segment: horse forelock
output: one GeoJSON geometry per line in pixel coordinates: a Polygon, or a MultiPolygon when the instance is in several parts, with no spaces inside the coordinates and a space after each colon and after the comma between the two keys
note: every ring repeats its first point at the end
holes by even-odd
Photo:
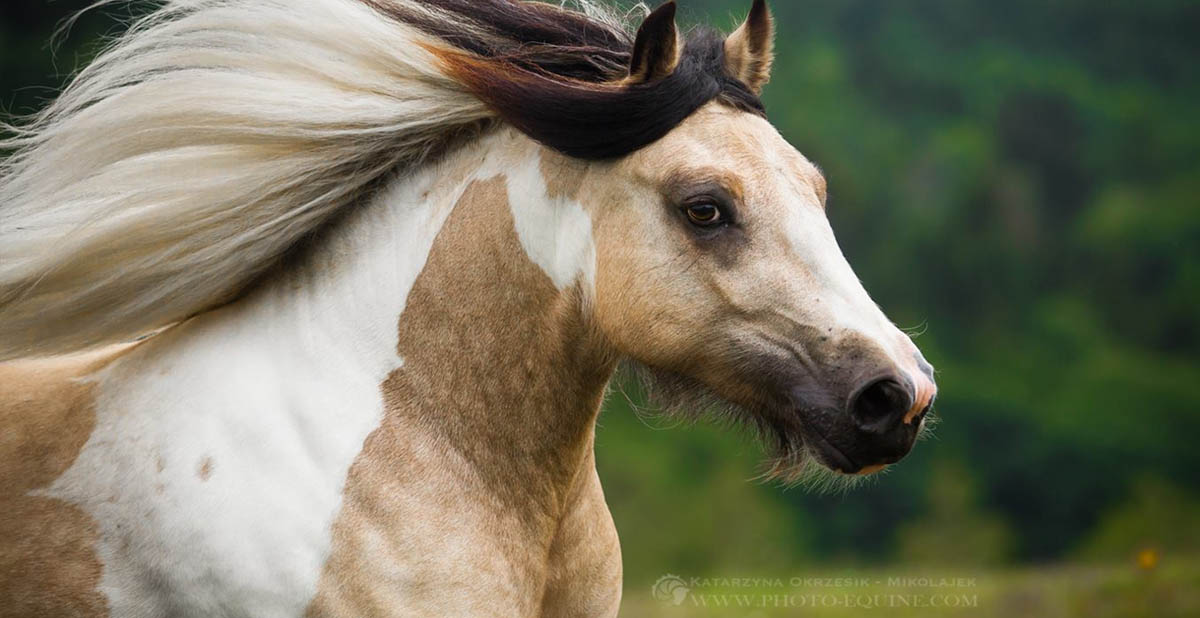
{"type": "Polygon", "coordinates": [[[533,139],[569,156],[585,159],[608,159],[630,154],[661,138],[714,98],[739,110],[765,116],[763,103],[745,84],[730,76],[725,67],[724,37],[709,28],[696,28],[688,34],[678,67],[666,77],[645,83],[626,84],[635,38],[617,19],[599,17],[539,2],[428,0],[412,3],[397,3],[386,0],[361,0],[389,17],[408,23],[451,45],[430,50],[442,60],[447,72],[493,109],[502,118],[533,139]]]}

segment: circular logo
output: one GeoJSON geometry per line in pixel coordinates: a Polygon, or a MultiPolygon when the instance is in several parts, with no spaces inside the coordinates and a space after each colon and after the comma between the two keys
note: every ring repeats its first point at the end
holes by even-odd
{"type": "Polygon", "coordinates": [[[659,578],[652,587],[652,595],[656,600],[678,606],[682,604],[690,591],[684,580],[677,575],[668,574],[659,578]]]}

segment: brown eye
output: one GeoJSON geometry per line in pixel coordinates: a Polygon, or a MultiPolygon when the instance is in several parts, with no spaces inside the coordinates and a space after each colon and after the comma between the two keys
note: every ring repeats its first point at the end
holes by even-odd
{"type": "Polygon", "coordinates": [[[702,227],[711,227],[723,223],[724,219],[723,215],[719,207],[711,203],[699,203],[685,207],[685,209],[688,219],[694,225],[702,227]]]}

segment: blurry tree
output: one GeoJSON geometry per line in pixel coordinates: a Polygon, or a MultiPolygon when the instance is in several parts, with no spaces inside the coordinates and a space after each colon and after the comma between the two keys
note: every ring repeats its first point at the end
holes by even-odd
{"type": "Polygon", "coordinates": [[[1144,477],[1136,480],[1131,486],[1129,499],[1115,506],[1103,515],[1099,524],[1085,541],[1076,555],[1083,559],[1105,561],[1128,560],[1143,552],[1152,552],[1168,560],[1178,555],[1195,555],[1200,553],[1200,500],[1177,487],[1153,477],[1144,477]]]}
{"type": "Polygon", "coordinates": [[[997,515],[979,510],[974,482],[965,467],[955,461],[940,461],[934,466],[932,475],[929,479],[928,504],[924,512],[902,524],[897,533],[896,559],[905,563],[963,566],[988,566],[1002,563],[1010,556],[1014,534],[1005,522],[997,515]]]}

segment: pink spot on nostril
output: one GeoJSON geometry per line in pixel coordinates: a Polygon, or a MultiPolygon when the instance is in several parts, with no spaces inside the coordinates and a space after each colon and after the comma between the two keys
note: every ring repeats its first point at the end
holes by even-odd
{"type": "Polygon", "coordinates": [[[860,470],[855,474],[862,476],[867,476],[873,474],[882,470],[888,466],[885,464],[874,465],[865,467],[860,470]]]}
{"type": "Polygon", "coordinates": [[[929,408],[935,398],[937,391],[936,385],[929,379],[922,374],[918,374],[916,378],[916,396],[913,404],[904,417],[904,424],[912,424],[915,420],[919,420],[929,408]]]}

